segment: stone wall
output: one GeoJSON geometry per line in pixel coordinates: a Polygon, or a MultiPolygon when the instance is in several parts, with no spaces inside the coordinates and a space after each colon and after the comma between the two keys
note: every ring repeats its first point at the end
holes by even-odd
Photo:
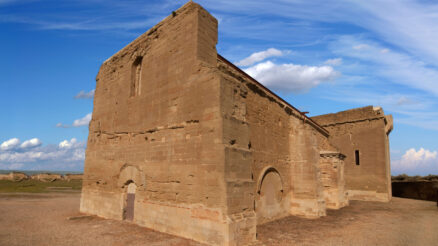
{"type": "MultiPolygon", "coordinates": [[[[117,53],[103,64],[98,74],[93,113],[87,145],[81,205],[81,212],[95,214],[107,218],[122,219],[126,205],[126,190],[129,183],[134,182],[137,187],[135,197],[134,222],[153,229],[212,244],[222,245],[240,242],[233,227],[245,221],[228,209],[227,186],[224,180],[224,163],[225,155],[220,107],[220,79],[216,71],[217,20],[196,3],[189,2],[117,53]]],[[[245,212],[236,214],[246,216],[245,212]]]]}
{"type": "MultiPolygon", "coordinates": [[[[222,57],[216,53],[217,33],[217,21],[197,3],[189,2],[103,63],[97,77],[93,114],[89,127],[80,211],[85,213],[94,214],[106,218],[131,220],[137,224],[168,233],[215,245],[246,245],[256,240],[256,225],[289,215],[295,215],[314,218],[325,215],[327,199],[321,178],[321,151],[338,151],[328,140],[328,131],[273,93],[222,57]],[[128,195],[128,186],[135,187],[128,195]]],[[[337,172],[335,185],[343,185],[342,176],[337,172]]],[[[336,200],[336,206],[341,206],[343,199],[339,196],[336,200]]],[[[330,164],[332,168],[341,162],[333,160],[330,164]]]]}
{"type": "Polygon", "coordinates": [[[390,163],[389,148],[389,134],[393,127],[391,115],[385,115],[383,111],[380,107],[374,107],[370,106],[366,107],[344,111],[337,113],[311,117],[330,132],[329,141],[345,155],[345,178],[349,199],[389,201],[391,197],[390,163]]]}
{"type": "Polygon", "coordinates": [[[229,204],[230,209],[245,210],[253,208],[256,212],[258,224],[266,222],[290,215],[298,215],[308,217],[317,217],[325,215],[325,205],[322,186],[320,181],[319,160],[319,152],[325,148],[334,149],[328,142],[327,137],[328,133],[312,121],[219,55],[218,67],[222,74],[222,103],[224,119],[224,141],[232,155],[226,155],[226,168],[230,168],[226,173],[226,178],[229,185],[239,186],[239,193],[246,194],[252,194],[253,205],[243,201],[229,204]]]}
{"type": "Polygon", "coordinates": [[[321,151],[320,153],[321,159],[320,157],[321,180],[323,186],[324,192],[324,196],[326,203],[327,208],[334,209],[338,209],[348,205],[348,199],[347,194],[345,188],[344,165],[344,160],[345,156],[339,152],[329,151],[321,151]]]}

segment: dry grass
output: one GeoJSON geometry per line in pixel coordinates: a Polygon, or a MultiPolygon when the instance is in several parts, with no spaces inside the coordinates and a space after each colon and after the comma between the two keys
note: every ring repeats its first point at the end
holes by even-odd
{"type": "Polygon", "coordinates": [[[73,180],[69,181],[63,180],[57,180],[50,182],[44,182],[36,180],[31,179],[27,180],[23,180],[18,182],[6,180],[0,180],[0,193],[15,193],[19,192],[28,193],[37,193],[52,192],[61,191],[65,192],[72,191],[80,191],[82,187],[82,180],[73,180]]]}
{"type": "Polygon", "coordinates": [[[401,174],[397,176],[392,176],[391,178],[393,182],[405,182],[422,181],[438,181],[438,175],[434,175],[430,174],[426,176],[410,176],[405,174],[401,174]]]}

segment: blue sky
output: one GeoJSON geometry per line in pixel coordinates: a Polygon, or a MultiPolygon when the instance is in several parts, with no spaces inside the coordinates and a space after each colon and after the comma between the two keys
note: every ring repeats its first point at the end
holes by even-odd
{"type": "MultiPolygon", "coordinates": [[[[434,1],[321,1],[287,0],[265,1],[206,0],[198,2],[219,20],[219,41],[217,47],[219,53],[242,68],[299,109],[310,112],[310,116],[370,105],[382,106],[386,113],[394,115],[395,129],[390,135],[392,174],[438,174],[438,44],[438,3],[434,1]]],[[[93,91],[95,87],[95,77],[102,62],[182,5],[185,1],[45,0],[0,0],[0,102],[1,106],[0,137],[0,169],[82,170],[84,154],[88,132],[87,124],[91,116],[93,91]]]]}

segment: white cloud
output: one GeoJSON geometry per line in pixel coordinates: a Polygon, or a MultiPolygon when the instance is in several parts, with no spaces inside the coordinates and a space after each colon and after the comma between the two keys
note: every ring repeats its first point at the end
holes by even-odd
{"type": "Polygon", "coordinates": [[[304,92],[318,85],[322,82],[332,80],[340,74],[330,66],[312,66],[289,64],[283,64],[277,65],[270,61],[265,61],[267,62],[260,63],[246,69],[244,71],[262,83],[269,88],[281,90],[284,92],[292,92],[296,93],[300,92],[304,92]]]}
{"type": "Polygon", "coordinates": [[[74,98],[77,99],[90,99],[94,97],[95,89],[92,90],[88,92],[82,91],[80,91],[77,95],[76,94],[74,98]]]}
{"type": "Polygon", "coordinates": [[[431,151],[423,149],[425,148],[420,148],[417,152],[414,148],[410,148],[412,149],[407,150],[405,154],[402,156],[402,160],[406,161],[408,165],[409,164],[412,164],[416,162],[423,161],[432,160],[436,159],[437,155],[437,151],[431,151]]]}
{"type": "Polygon", "coordinates": [[[73,124],[71,125],[61,123],[57,123],[56,126],[56,127],[61,128],[80,127],[83,126],[88,126],[89,122],[90,122],[92,117],[92,113],[90,113],[88,114],[82,118],[74,120],[73,124]]]}
{"type": "Polygon", "coordinates": [[[8,139],[10,140],[5,141],[0,145],[0,149],[3,150],[11,150],[15,148],[20,144],[20,140],[17,138],[11,138],[13,139],[8,139]]]}
{"type": "Polygon", "coordinates": [[[334,66],[338,66],[342,64],[342,58],[336,58],[332,59],[329,59],[324,62],[324,64],[334,66]]]}
{"type": "Polygon", "coordinates": [[[32,138],[32,139],[24,141],[20,146],[22,148],[31,148],[36,147],[41,145],[43,143],[37,138],[32,138]]]}
{"type": "MultiPolygon", "coordinates": [[[[37,145],[30,148],[19,148],[4,150],[0,150],[0,169],[20,169],[33,170],[37,169],[42,170],[80,170],[83,168],[83,164],[85,157],[85,142],[80,142],[73,138],[71,139],[62,141],[57,145],[49,145],[45,146],[37,145]]],[[[39,141],[33,141],[27,140],[36,143],[39,141]]]]}
{"type": "Polygon", "coordinates": [[[77,127],[81,126],[85,126],[88,125],[91,119],[92,115],[92,113],[90,113],[88,114],[82,118],[80,119],[78,119],[74,121],[72,126],[77,127]]]}
{"type": "Polygon", "coordinates": [[[71,126],[60,123],[58,123],[57,122],[56,127],[61,128],[68,128],[71,126]]]}
{"type": "Polygon", "coordinates": [[[353,45],[353,49],[357,50],[361,50],[364,49],[369,48],[369,45],[365,44],[359,44],[354,46],[353,45]]]}
{"type": "Polygon", "coordinates": [[[416,102],[406,96],[402,96],[397,100],[396,105],[400,106],[407,105],[417,104],[416,102]]]}
{"type": "Polygon", "coordinates": [[[403,173],[408,173],[422,175],[434,174],[438,174],[438,160],[437,156],[438,152],[436,151],[432,151],[422,148],[421,147],[418,151],[412,148],[407,150],[400,160],[393,161],[392,166],[393,172],[398,174],[403,173]]]}
{"type": "Polygon", "coordinates": [[[72,138],[69,142],[69,140],[65,140],[59,143],[59,148],[67,148],[65,149],[71,148],[77,143],[77,139],[76,138],[72,138]]]}
{"type": "Polygon", "coordinates": [[[283,54],[284,53],[280,50],[274,48],[270,48],[264,51],[254,53],[240,61],[235,64],[238,66],[249,66],[253,64],[264,60],[270,57],[278,56],[282,56],[283,54]]]}

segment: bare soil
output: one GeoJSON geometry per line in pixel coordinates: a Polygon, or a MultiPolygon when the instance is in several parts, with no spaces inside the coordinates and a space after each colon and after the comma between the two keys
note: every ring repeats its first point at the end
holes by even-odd
{"type": "MultiPolygon", "coordinates": [[[[319,219],[306,219],[291,216],[283,219],[258,226],[258,241],[253,245],[426,245],[438,245],[438,210],[436,203],[432,202],[398,198],[394,198],[390,203],[352,201],[349,207],[338,210],[330,210],[327,216],[319,219]]],[[[165,246],[170,245],[202,245],[193,241],[150,230],[125,221],[108,220],[92,216],[82,216],[78,213],[80,193],[16,194],[0,194],[0,245],[139,245],[165,246]]]]}

